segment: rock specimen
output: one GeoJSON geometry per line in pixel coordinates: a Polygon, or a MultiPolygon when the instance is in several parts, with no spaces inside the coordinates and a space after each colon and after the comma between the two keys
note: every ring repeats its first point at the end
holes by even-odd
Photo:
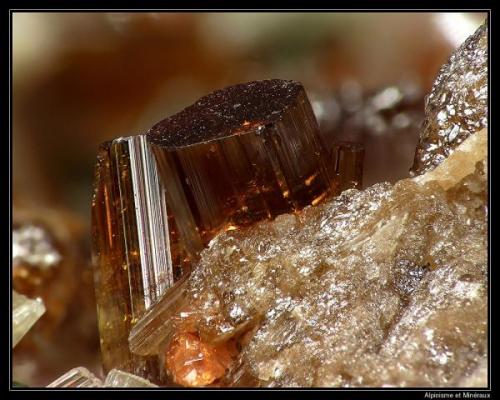
{"type": "MultiPolygon", "coordinates": [[[[184,301],[177,302],[180,311],[169,321],[156,319],[156,329],[163,332],[165,343],[150,349],[163,353],[165,369],[176,383],[193,386],[205,384],[241,386],[457,386],[487,357],[487,134],[484,129],[464,142],[435,170],[419,177],[400,181],[393,186],[385,183],[377,184],[363,191],[352,189],[321,205],[304,209],[301,213],[283,215],[270,222],[262,222],[248,228],[225,232],[213,239],[184,287],[184,301]],[[227,360],[234,348],[239,350],[232,363],[227,360]],[[194,347],[207,350],[190,352],[194,347]]],[[[484,371],[476,382],[486,386],[484,371]]]]}
{"type": "Polygon", "coordinates": [[[416,173],[427,173],[392,184],[380,182],[363,191],[347,188],[356,185],[356,173],[339,174],[344,159],[351,166],[359,161],[356,148],[345,146],[349,158],[339,149],[328,154],[318,135],[315,121],[300,84],[280,81],[257,82],[217,91],[151,129],[147,137],[119,139],[103,148],[106,153],[98,167],[94,211],[97,264],[97,288],[102,310],[104,352],[110,349],[132,359],[123,338],[133,325],[129,338],[130,350],[138,360],[149,360],[150,365],[129,364],[141,376],[154,370],[154,383],[194,386],[448,386],[486,385],[487,321],[487,135],[484,120],[472,122],[467,111],[473,104],[478,115],[486,115],[483,87],[475,92],[475,76],[484,76],[483,54],[477,44],[483,28],[452,58],[452,65],[476,68],[463,80],[455,69],[437,81],[432,93],[447,93],[439,99],[451,116],[468,128],[463,132],[443,123],[435,136],[431,128],[434,109],[427,106],[428,120],[417,155],[416,173]],[[150,245],[153,239],[169,246],[169,263],[146,263],[146,253],[158,251],[157,258],[166,255],[150,245]],[[150,276],[156,264],[169,273],[161,290],[147,281],[162,282],[159,275],[150,276]],[[163,238],[153,234],[152,220],[162,226],[163,238]],[[352,175],[346,188],[338,181],[352,175]],[[151,165],[142,174],[138,165],[151,165]],[[138,293],[139,306],[135,308],[134,293],[138,293]],[[114,151],[126,140],[126,148],[114,151]]]}
{"type": "Polygon", "coordinates": [[[12,330],[13,336],[12,347],[15,347],[22,338],[45,312],[45,306],[40,298],[33,300],[14,291],[12,293],[12,330]]]}
{"type": "Polygon", "coordinates": [[[420,174],[433,168],[442,162],[453,150],[460,143],[471,134],[487,126],[488,110],[488,28],[486,22],[459,47],[441,69],[431,91],[426,100],[426,117],[418,146],[416,150],[414,163],[412,168],[413,174],[420,174]]]}
{"type": "Polygon", "coordinates": [[[131,327],[172,285],[188,273],[200,252],[218,232],[242,228],[286,212],[297,211],[311,204],[315,205],[349,187],[359,187],[361,183],[363,148],[349,143],[339,143],[333,148],[326,148],[321,141],[317,124],[303,87],[296,81],[269,80],[232,86],[204,97],[188,108],[156,125],[145,135],[116,139],[101,146],[98,158],[92,210],[93,220],[93,246],[96,292],[104,369],[119,368],[155,381],[159,376],[154,358],[147,359],[130,354],[127,340],[131,327]]]}

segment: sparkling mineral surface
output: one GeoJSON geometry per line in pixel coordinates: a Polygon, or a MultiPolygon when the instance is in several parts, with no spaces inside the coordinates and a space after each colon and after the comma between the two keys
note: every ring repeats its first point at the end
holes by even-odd
{"type": "Polygon", "coordinates": [[[454,52],[448,61],[441,69],[431,91],[426,100],[426,117],[418,146],[416,150],[414,162],[412,169],[414,174],[420,174],[433,168],[442,162],[453,150],[458,145],[471,134],[487,126],[488,110],[488,28],[487,21],[454,52]]]}
{"type": "MultiPolygon", "coordinates": [[[[194,346],[232,346],[235,340],[240,351],[223,378],[213,376],[209,383],[228,386],[374,386],[459,386],[467,383],[480,386],[486,385],[487,336],[487,135],[484,130],[469,137],[435,170],[413,179],[401,180],[394,185],[379,183],[363,191],[351,189],[324,204],[308,208],[297,214],[286,214],[248,228],[225,232],[213,239],[187,282],[181,309],[173,319],[173,329],[165,328],[166,320],[158,321],[157,330],[165,329],[165,341],[159,352],[170,353],[179,345],[178,334],[191,335],[194,346]]],[[[202,352],[195,357],[186,350],[183,362],[193,375],[200,372],[192,362],[204,359],[202,352]]],[[[169,373],[177,383],[185,383],[182,378],[174,367],[169,373]]]]}

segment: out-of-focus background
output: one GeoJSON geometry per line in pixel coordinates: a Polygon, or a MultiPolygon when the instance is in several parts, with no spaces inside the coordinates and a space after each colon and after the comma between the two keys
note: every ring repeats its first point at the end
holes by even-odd
{"type": "Polygon", "coordinates": [[[45,385],[69,368],[83,365],[95,371],[99,371],[98,342],[92,294],[92,276],[89,267],[89,232],[93,171],[98,144],[115,137],[141,133],[160,120],[180,110],[201,96],[227,85],[266,78],[294,79],[302,82],[308,92],[327,146],[337,140],[362,141],[366,147],[364,186],[383,180],[393,181],[407,176],[423,118],[424,99],[439,69],[456,47],[482,23],[487,15],[477,13],[13,13],[13,152],[14,232],[24,241],[43,240],[33,227],[45,230],[47,243],[59,251],[61,260],[53,271],[22,257],[21,246],[14,255],[15,289],[33,295],[39,295],[54,305],[42,328],[24,339],[14,353],[15,379],[27,384],[45,385]]]}

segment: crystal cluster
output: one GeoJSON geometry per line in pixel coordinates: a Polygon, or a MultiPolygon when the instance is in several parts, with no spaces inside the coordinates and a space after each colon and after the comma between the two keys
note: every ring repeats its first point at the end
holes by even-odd
{"type": "Polygon", "coordinates": [[[431,91],[426,100],[426,117],[418,146],[416,150],[414,163],[412,169],[413,173],[420,174],[433,168],[451,153],[455,147],[471,134],[487,126],[488,110],[488,28],[486,22],[460,46],[441,69],[431,91]]]}
{"type": "Polygon", "coordinates": [[[32,300],[23,295],[13,291],[12,294],[12,311],[13,337],[12,346],[15,347],[18,343],[30,329],[45,312],[45,307],[41,299],[32,300]]]}
{"type": "Polygon", "coordinates": [[[264,219],[271,219],[283,213],[298,211],[309,205],[316,205],[348,188],[361,186],[364,147],[350,143],[338,143],[327,148],[322,141],[312,109],[302,86],[297,81],[267,80],[237,85],[214,92],[177,114],[158,123],[147,134],[116,139],[101,146],[98,158],[92,209],[93,243],[96,295],[104,370],[118,368],[158,381],[160,374],[155,357],[144,357],[131,354],[128,345],[128,336],[133,325],[172,285],[185,277],[196,262],[201,251],[218,232],[243,228],[264,219]]]}
{"type": "MultiPolygon", "coordinates": [[[[179,312],[169,321],[157,319],[156,334],[161,331],[166,341],[149,349],[163,353],[165,369],[175,382],[192,386],[207,384],[236,386],[457,386],[485,361],[487,350],[487,132],[483,130],[468,139],[437,169],[419,177],[400,181],[394,185],[381,182],[363,191],[352,189],[318,207],[310,207],[297,214],[287,214],[245,229],[225,232],[212,240],[184,288],[184,302],[178,302],[179,312]],[[238,351],[231,364],[227,361],[235,347],[238,351]],[[191,348],[207,350],[191,353],[191,348]],[[211,379],[199,379],[203,373],[211,379]]],[[[477,382],[486,386],[486,378],[482,372],[477,382]]]]}

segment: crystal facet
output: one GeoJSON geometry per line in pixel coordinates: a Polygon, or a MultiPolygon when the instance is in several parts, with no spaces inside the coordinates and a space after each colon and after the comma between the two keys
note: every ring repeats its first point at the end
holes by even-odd
{"type": "MultiPolygon", "coordinates": [[[[195,223],[204,245],[223,228],[247,226],[257,221],[302,208],[329,195],[339,194],[339,183],[328,163],[328,157],[331,151],[323,146],[314,114],[302,85],[294,81],[268,80],[236,85],[220,90],[202,98],[179,113],[158,123],[148,133],[148,139],[152,143],[167,192],[172,196],[177,195],[187,204],[185,214],[195,223]]],[[[180,204],[169,201],[178,229],[185,224],[180,214],[180,204]]]]}
{"type": "Polygon", "coordinates": [[[415,174],[421,174],[433,168],[451,153],[453,149],[469,136],[487,125],[488,111],[488,32],[487,21],[481,27],[460,46],[441,69],[430,93],[426,100],[426,117],[418,146],[416,150],[414,164],[411,171],[415,174]]]}
{"type": "Polygon", "coordinates": [[[168,237],[168,225],[165,202],[164,192],[158,178],[156,168],[144,136],[120,138],[102,145],[98,158],[92,212],[94,272],[102,357],[105,371],[115,368],[119,368],[129,372],[143,371],[150,361],[132,356],[128,349],[127,340],[131,325],[163,292],[172,282],[171,256],[168,237]]]}
{"type": "MultiPolygon", "coordinates": [[[[179,346],[176,336],[190,334],[197,346],[231,346],[236,339],[241,350],[227,379],[219,379],[219,384],[245,385],[251,378],[257,386],[458,386],[487,355],[487,132],[483,130],[467,139],[436,169],[418,178],[401,180],[393,186],[386,183],[377,184],[363,191],[352,189],[321,205],[304,210],[300,213],[283,215],[270,222],[265,221],[248,228],[223,233],[214,238],[187,282],[184,307],[170,322],[175,325],[173,336],[164,338],[166,357],[179,346]]],[[[205,366],[192,363],[188,372],[167,363],[174,381],[184,383],[187,372],[195,375],[204,371],[205,366]]],[[[193,357],[187,350],[183,358],[177,353],[177,365],[193,357]]],[[[486,386],[486,377],[481,375],[480,382],[486,386]]]]}
{"type": "Polygon", "coordinates": [[[13,298],[12,310],[13,338],[12,345],[14,348],[22,338],[44,313],[45,311],[45,307],[41,299],[32,300],[23,295],[17,293],[13,290],[12,294],[13,298]]]}
{"type": "Polygon", "coordinates": [[[98,387],[102,387],[103,385],[102,381],[99,379],[87,369],[83,367],[77,367],[67,372],[63,375],[48,385],[46,387],[53,388],[81,388],[98,387]]]}

